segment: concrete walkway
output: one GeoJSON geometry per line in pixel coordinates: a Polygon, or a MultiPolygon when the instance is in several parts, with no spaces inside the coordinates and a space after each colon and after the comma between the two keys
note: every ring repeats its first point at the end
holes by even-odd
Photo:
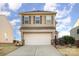
{"type": "Polygon", "coordinates": [[[36,45],[38,46],[23,46],[12,52],[5,56],[62,56],[54,47],[50,45],[49,46],[45,45],[47,46],[40,46],[36,45]]]}

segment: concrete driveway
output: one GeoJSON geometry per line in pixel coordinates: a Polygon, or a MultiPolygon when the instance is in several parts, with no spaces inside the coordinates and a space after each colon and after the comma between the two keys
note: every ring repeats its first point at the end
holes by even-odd
{"type": "Polygon", "coordinates": [[[36,46],[32,45],[34,46],[30,46],[26,45],[28,46],[23,46],[12,52],[5,56],[63,56],[56,50],[57,49],[52,46],[50,45],[45,45],[41,46],[43,45],[39,46],[41,45],[37,46],[39,45],[36,46]]]}

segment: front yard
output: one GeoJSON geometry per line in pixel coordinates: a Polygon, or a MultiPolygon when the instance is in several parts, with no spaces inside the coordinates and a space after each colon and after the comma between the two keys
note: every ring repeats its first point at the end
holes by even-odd
{"type": "Polygon", "coordinates": [[[17,49],[18,47],[11,44],[0,44],[0,56],[3,56],[17,49]]]}
{"type": "Polygon", "coordinates": [[[62,46],[58,46],[57,49],[59,52],[66,56],[79,56],[79,48],[78,48],[74,46],[70,47],[62,46]]]}

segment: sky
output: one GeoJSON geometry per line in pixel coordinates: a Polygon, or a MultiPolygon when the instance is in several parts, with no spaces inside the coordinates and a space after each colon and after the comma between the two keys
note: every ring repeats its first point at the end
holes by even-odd
{"type": "Polygon", "coordinates": [[[19,13],[22,12],[24,12],[36,10],[52,11],[58,12],[57,13],[55,18],[57,22],[56,26],[56,30],[59,32],[58,37],[61,37],[65,35],[70,35],[70,31],[74,26],[75,22],[78,20],[79,16],[79,4],[77,3],[0,3],[0,14],[6,15],[13,28],[13,31],[14,37],[16,40],[20,40],[21,38],[21,34],[19,28],[20,30],[20,26],[21,20],[19,13]]]}

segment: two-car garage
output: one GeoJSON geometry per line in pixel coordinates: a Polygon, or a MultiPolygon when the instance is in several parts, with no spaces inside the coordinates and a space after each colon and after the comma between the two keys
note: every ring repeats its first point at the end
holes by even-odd
{"type": "Polygon", "coordinates": [[[51,43],[51,33],[24,33],[25,46],[26,45],[50,45],[51,43]]]}

